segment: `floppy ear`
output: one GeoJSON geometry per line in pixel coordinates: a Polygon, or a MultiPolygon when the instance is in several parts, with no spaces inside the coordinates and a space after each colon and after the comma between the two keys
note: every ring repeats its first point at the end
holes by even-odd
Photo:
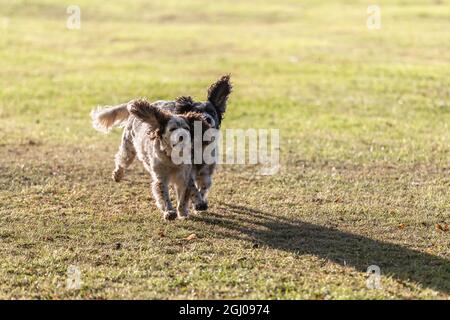
{"type": "Polygon", "coordinates": [[[204,146],[210,143],[210,142],[204,140],[203,138],[206,131],[212,127],[210,125],[201,114],[197,112],[190,112],[186,113],[181,116],[184,117],[188,123],[190,128],[190,133],[192,145],[192,149],[196,147],[195,141],[197,138],[196,134],[200,134],[195,132],[196,126],[195,127],[195,122],[201,122],[201,131],[200,140],[202,144],[202,146],[204,146]]]}
{"type": "Polygon", "coordinates": [[[167,124],[170,119],[171,115],[159,108],[151,104],[145,99],[136,99],[129,103],[128,108],[129,112],[136,117],[143,121],[151,125],[151,130],[159,135],[163,133],[167,124]]]}
{"type": "Polygon", "coordinates": [[[196,112],[189,112],[183,115],[183,116],[187,121],[190,127],[191,134],[193,137],[194,131],[194,125],[196,121],[198,121],[202,123],[202,134],[211,127],[210,125],[200,113],[196,112]]]}
{"type": "Polygon", "coordinates": [[[178,114],[182,114],[187,113],[193,110],[194,106],[194,102],[192,98],[189,96],[179,96],[175,101],[175,112],[178,114]]]}
{"type": "Polygon", "coordinates": [[[222,120],[226,109],[227,100],[229,96],[232,91],[232,85],[230,81],[230,74],[223,76],[217,81],[210,86],[208,90],[208,95],[207,100],[213,104],[218,114],[219,120],[219,124],[222,120]]]}

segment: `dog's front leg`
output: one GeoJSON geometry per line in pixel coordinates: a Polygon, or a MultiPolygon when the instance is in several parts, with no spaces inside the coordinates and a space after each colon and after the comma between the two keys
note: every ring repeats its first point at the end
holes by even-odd
{"type": "Polygon", "coordinates": [[[172,220],[176,218],[176,213],[171,203],[170,199],[168,185],[166,180],[160,179],[155,179],[152,184],[152,192],[156,202],[158,208],[163,211],[163,215],[164,219],[168,220],[172,220]]]}
{"type": "Polygon", "coordinates": [[[208,202],[207,200],[208,192],[212,184],[212,179],[211,175],[210,175],[204,174],[206,175],[199,176],[197,177],[196,182],[196,183],[198,187],[201,199],[202,199],[197,210],[207,210],[208,208],[208,202]]]}
{"type": "Polygon", "coordinates": [[[209,190],[212,184],[212,175],[215,169],[215,165],[202,165],[195,175],[195,183],[197,192],[192,198],[194,205],[196,211],[203,211],[208,209],[208,203],[207,199],[209,190]]]}
{"type": "Polygon", "coordinates": [[[178,217],[182,219],[188,217],[188,211],[191,194],[192,190],[196,190],[192,179],[188,176],[183,176],[185,177],[180,177],[176,179],[174,186],[176,192],[177,198],[177,211],[178,217]]]}

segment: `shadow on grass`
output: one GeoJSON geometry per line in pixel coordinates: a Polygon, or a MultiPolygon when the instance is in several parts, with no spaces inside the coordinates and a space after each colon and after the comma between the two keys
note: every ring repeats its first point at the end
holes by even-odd
{"type": "Polygon", "coordinates": [[[445,294],[450,294],[450,261],[429,254],[423,253],[397,245],[378,241],[366,237],[344,232],[334,229],[303,222],[299,220],[279,217],[247,207],[222,203],[222,209],[231,214],[227,216],[211,213],[195,218],[201,221],[220,226],[233,232],[225,235],[236,238],[236,232],[240,233],[239,238],[244,238],[250,241],[276,249],[292,252],[300,255],[305,254],[310,254],[333,261],[342,265],[350,266],[361,272],[366,272],[369,265],[376,265],[380,267],[383,275],[391,276],[400,282],[413,281],[421,285],[441,292],[445,294]]]}

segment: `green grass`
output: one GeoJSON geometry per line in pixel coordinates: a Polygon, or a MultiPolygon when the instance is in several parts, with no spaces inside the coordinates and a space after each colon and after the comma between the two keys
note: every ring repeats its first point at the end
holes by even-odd
{"type": "Polygon", "coordinates": [[[98,1],[76,0],[82,11],[81,30],[66,30],[66,8],[74,2],[53,0],[13,1],[0,3],[0,298],[214,298],[327,299],[450,298],[450,233],[436,228],[450,223],[450,127],[450,3],[446,1],[379,1],[382,15],[382,30],[367,30],[367,1],[250,1],[243,3],[224,1],[98,1]],[[273,176],[259,176],[253,166],[222,166],[216,175],[210,199],[211,209],[186,221],[164,222],[150,195],[149,178],[140,163],[134,164],[124,182],[116,185],[109,177],[120,138],[120,129],[105,137],[90,127],[89,111],[96,106],[127,101],[142,95],[154,100],[189,94],[203,100],[208,84],[224,73],[232,72],[235,87],[223,127],[228,128],[280,128],[281,138],[281,171],[273,176]],[[67,266],[76,264],[82,273],[82,290],[65,290],[67,266]],[[381,290],[366,289],[366,268],[374,264],[382,268],[381,290]],[[185,240],[192,233],[198,238],[185,240]]]}

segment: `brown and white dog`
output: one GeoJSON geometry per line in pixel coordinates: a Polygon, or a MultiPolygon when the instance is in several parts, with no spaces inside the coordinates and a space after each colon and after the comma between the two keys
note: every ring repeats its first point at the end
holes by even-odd
{"type": "Polygon", "coordinates": [[[132,163],[136,156],[143,164],[152,177],[152,192],[158,207],[162,212],[164,219],[186,218],[188,214],[189,203],[191,198],[200,203],[199,194],[195,187],[193,177],[193,166],[190,162],[174,161],[174,151],[189,152],[188,157],[191,157],[191,138],[195,121],[201,121],[203,128],[209,128],[208,124],[199,113],[189,112],[177,115],[160,108],[156,105],[142,99],[137,99],[121,105],[98,110],[92,112],[93,125],[98,131],[108,132],[114,125],[120,125],[124,127],[121,144],[115,158],[115,168],[113,172],[113,178],[117,183],[122,179],[125,169],[132,163]],[[173,186],[176,193],[177,202],[176,211],[172,205],[169,194],[169,185],[173,186]]]}
{"type": "MultiPolygon", "coordinates": [[[[171,208],[167,184],[168,178],[173,172],[162,168],[166,165],[172,169],[174,164],[169,155],[175,145],[170,146],[172,132],[178,129],[190,130],[190,140],[193,141],[193,122],[202,121],[202,134],[209,128],[219,129],[226,111],[227,101],[232,89],[229,75],[225,75],[209,87],[206,102],[195,102],[190,96],[182,96],[173,101],[156,101],[151,104],[144,100],[136,100],[116,106],[96,110],[91,113],[94,128],[103,132],[107,132],[116,125],[125,127],[122,139],[122,143],[116,156],[116,167],[113,173],[113,179],[118,183],[122,178],[125,170],[133,161],[137,153],[138,157],[153,177],[153,193],[159,207],[164,213],[164,217],[168,219],[176,218],[175,211],[171,208]],[[148,140],[144,132],[150,132],[151,148],[142,149],[142,145],[148,140]],[[158,174],[159,168],[166,173],[158,174]]],[[[189,189],[183,193],[184,197],[190,197],[194,205],[195,210],[204,210],[208,208],[207,196],[212,183],[212,176],[216,167],[215,163],[208,163],[202,162],[191,165],[185,164],[176,168],[186,174],[189,170],[191,177],[182,179],[189,189]]],[[[179,217],[187,216],[188,199],[181,200],[178,191],[183,188],[174,184],[179,202],[177,209],[179,217]]]]}

